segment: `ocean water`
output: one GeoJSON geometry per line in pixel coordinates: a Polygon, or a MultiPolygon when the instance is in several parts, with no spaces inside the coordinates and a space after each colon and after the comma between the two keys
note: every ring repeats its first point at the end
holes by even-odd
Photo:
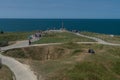
{"type": "Polygon", "coordinates": [[[65,28],[69,30],[72,30],[87,31],[101,33],[109,34],[120,35],[120,19],[0,19],[0,30],[3,30],[7,32],[13,32],[20,31],[18,32],[27,31],[43,30],[52,29],[60,29],[62,25],[62,21],[63,23],[65,28]]]}

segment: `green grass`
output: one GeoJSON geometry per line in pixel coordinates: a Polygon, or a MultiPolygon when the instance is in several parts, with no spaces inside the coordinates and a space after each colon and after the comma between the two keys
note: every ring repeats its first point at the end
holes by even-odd
{"type": "Polygon", "coordinates": [[[69,79],[70,80],[119,80],[119,78],[117,78],[108,71],[105,66],[99,63],[89,62],[81,62],[83,63],[79,63],[75,65],[73,69],[67,71],[67,73],[66,73],[69,79]]]}
{"type": "Polygon", "coordinates": [[[11,71],[7,66],[3,65],[3,66],[0,70],[0,80],[13,80],[12,77],[13,77],[13,73],[11,71]]]}
{"type": "Polygon", "coordinates": [[[0,34],[0,45],[1,47],[9,45],[15,43],[13,42],[20,40],[18,41],[23,40],[27,40],[28,38],[31,34],[34,34],[34,32],[6,32],[8,33],[0,34]]]}
{"type": "Polygon", "coordinates": [[[94,42],[94,40],[89,39],[75,35],[75,34],[67,32],[57,33],[58,32],[55,33],[54,31],[53,33],[49,33],[43,36],[39,41],[33,43],[40,43],[38,44],[45,43],[59,43],[72,42],[94,42]]]}
{"type": "Polygon", "coordinates": [[[116,74],[120,75],[120,67],[119,69],[120,65],[120,61],[116,61],[113,66],[112,69],[116,74]]]}
{"type": "Polygon", "coordinates": [[[108,42],[115,43],[119,43],[120,45],[120,35],[114,35],[116,36],[112,37],[111,36],[106,34],[102,34],[90,32],[81,32],[82,34],[90,36],[99,38],[104,40],[108,42]]]}
{"type": "Polygon", "coordinates": [[[6,32],[8,33],[0,34],[0,41],[11,41],[24,40],[28,39],[28,36],[34,33],[35,32],[6,32]]]}
{"type": "MultiPolygon", "coordinates": [[[[120,53],[120,48],[118,47],[108,46],[93,44],[95,45],[81,45],[82,48],[93,48],[96,52],[96,54],[94,55],[90,55],[85,58],[82,62],[75,62],[77,63],[73,62],[76,64],[72,64],[75,66],[70,66],[62,70],[58,71],[58,73],[49,79],[47,80],[64,80],[62,79],[69,80],[119,80],[120,78],[120,55],[119,51],[120,53]]],[[[81,53],[83,53],[82,51],[81,53]]]]}

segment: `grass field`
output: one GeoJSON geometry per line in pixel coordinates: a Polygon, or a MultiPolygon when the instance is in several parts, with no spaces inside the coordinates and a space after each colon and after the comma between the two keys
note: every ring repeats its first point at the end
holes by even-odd
{"type": "Polygon", "coordinates": [[[35,32],[6,32],[8,33],[0,34],[0,41],[11,41],[24,40],[28,39],[28,36],[34,33],[35,32]]]}
{"type": "Polygon", "coordinates": [[[35,47],[18,49],[10,50],[5,52],[4,55],[14,57],[22,63],[29,64],[33,70],[38,74],[36,75],[42,75],[42,77],[46,80],[120,80],[120,47],[102,45],[94,44],[81,44],[69,43],[65,43],[65,44],[53,46],[49,46],[35,47]],[[91,48],[95,50],[96,54],[89,54],[88,51],[89,48],[91,48]]]}
{"type": "Polygon", "coordinates": [[[12,77],[13,75],[11,71],[7,66],[3,65],[2,69],[0,69],[0,80],[13,80],[12,77]]]}
{"type": "Polygon", "coordinates": [[[104,40],[108,42],[115,43],[119,43],[120,45],[120,35],[114,35],[116,36],[112,37],[111,36],[106,34],[102,34],[90,32],[82,32],[80,33],[86,35],[99,38],[104,40]]]}
{"type": "Polygon", "coordinates": [[[30,35],[36,32],[6,32],[8,33],[0,34],[0,45],[1,47],[13,44],[14,44],[16,40],[17,41],[20,40],[18,41],[23,40],[27,40],[30,35]]]}
{"type": "Polygon", "coordinates": [[[66,32],[58,33],[60,32],[53,32],[49,33],[43,36],[39,41],[33,43],[38,43],[36,44],[40,43],[38,44],[43,43],[60,43],[73,42],[93,42],[95,41],[87,38],[86,38],[78,36],[72,33],[66,32]]]}

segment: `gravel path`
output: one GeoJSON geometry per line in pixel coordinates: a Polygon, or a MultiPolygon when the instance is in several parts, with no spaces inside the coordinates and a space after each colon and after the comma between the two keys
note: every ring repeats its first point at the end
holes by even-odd
{"type": "Polygon", "coordinates": [[[92,37],[80,34],[81,33],[75,33],[76,35],[87,38],[97,41],[99,44],[109,45],[114,46],[120,46],[120,44],[116,44],[107,42],[101,39],[94,37],[92,37]]]}
{"type": "Polygon", "coordinates": [[[6,65],[11,69],[14,74],[16,78],[16,80],[37,80],[37,79],[33,72],[31,71],[29,67],[27,67],[16,60],[12,58],[4,56],[0,54],[0,58],[2,58],[2,63],[6,65]]]}
{"type": "MultiPolygon", "coordinates": [[[[16,80],[37,80],[37,78],[35,74],[34,74],[32,70],[31,72],[31,68],[30,70],[29,66],[24,65],[13,58],[5,56],[4,56],[0,54],[0,58],[2,58],[2,63],[6,65],[11,69],[14,74],[16,78],[16,80]]],[[[19,41],[15,43],[17,44],[15,44],[1,48],[1,50],[6,51],[7,50],[16,48],[25,47],[29,46],[28,43],[27,39],[26,41],[19,41]]]]}
{"type": "Polygon", "coordinates": [[[2,46],[1,50],[6,50],[13,49],[19,47],[17,48],[22,47],[27,47],[28,45],[28,41],[26,40],[24,41],[18,41],[14,44],[9,46],[3,47],[2,46]]]}
{"type": "MultiPolygon", "coordinates": [[[[50,45],[54,45],[63,44],[61,43],[52,43],[40,44],[28,45],[28,41],[26,40],[24,41],[19,41],[15,44],[5,47],[2,47],[1,50],[4,51],[11,49],[19,48],[28,47],[37,46],[50,45]]],[[[85,44],[92,43],[90,44],[95,43],[107,45],[116,46],[120,46],[120,44],[118,44],[110,43],[98,38],[88,36],[77,33],[73,33],[79,36],[84,37],[95,40],[97,42],[77,42],[77,43],[81,44],[85,44]]]]}

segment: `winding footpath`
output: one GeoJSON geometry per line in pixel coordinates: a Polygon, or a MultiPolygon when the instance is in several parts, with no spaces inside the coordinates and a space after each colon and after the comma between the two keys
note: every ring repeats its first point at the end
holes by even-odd
{"type": "Polygon", "coordinates": [[[16,60],[12,58],[1,55],[0,56],[2,59],[2,63],[8,66],[14,74],[16,79],[17,80],[37,80],[37,78],[34,73],[30,70],[30,68],[22,64],[16,60]]]}
{"type": "MultiPolygon", "coordinates": [[[[37,78],[33,71],[32,72],[30,68],[29,67],[29,66],[23,64],[13,58],[5,56],[4,56],[0,54],[0,58],[2,59],[2,63],[8,66],[14,74],[16,79],[17,80],[37,80],[37,78]]],[[[1,48],[1,49],[3,52],[7,50],[16,48],[27,47],[29,46],[28,43],[27,39],[26,41],[19,41],[15,43],[17,44],[15,44],[1,48]]]]}
{"type": "Polygon", "coordinates": [[[80,34],[81,33],[73,33],[75,34],[82,37],[88,38],[94,40],[99,44],[101,44],[113,46],[120,46],[120,44],[110,43],[98,38],[94,37],[92,37],[80,34]]]}
{"type": "MultiPolygon", "coordinates": [[[[21,63],[14,59],[10,57],[5,57],[7,56],[0,55],[0,58],[2,58],[2,63],[8,66],[13,72],[15,74],[16,80],[37,80],[36,75],[31,71],[29,67],[27,67],[21,63]]],[[[29,47],[36,46],[50,45],[54,45],[63,44],[61,43],[54,43],[44,44],[40,44],[28,45],[28,41],[26,39],[25,41],[21,41],[15,42],[17,43],[9,46],[3,47],[2,46],[1,50],[4,51],[17,48],[29,47]]],[[[118,46],[120,46],[120,44],[115,44],[106,42],[98,38],[88,36],[77,33],[73,33],[79,36],[84,37],[95,40],[96,41],[98,42],[76,42],[79,44],[88,44],[89,43],[94,44],[95,43],[107,45],[118,46]]]]}

